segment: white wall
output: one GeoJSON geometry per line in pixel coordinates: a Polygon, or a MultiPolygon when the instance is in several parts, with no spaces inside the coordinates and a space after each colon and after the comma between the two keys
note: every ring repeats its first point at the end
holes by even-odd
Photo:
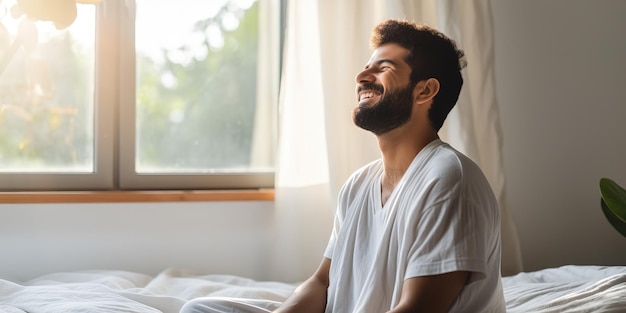
{"type": "Polygon", "coordinates": [[[598,179],[609,176],[626,187],[626,51],[626,1],[550,0],[501,1],[493,0],[492,5],[495,26],[497,94],[500,106],[504,135],[504,158],[508,185],[507,190],[509,201],[519,234],[525,270],[530,270],[566,264],[626,264],[626,238],[621,237],[608,223],[601,212],[598,179]]]}
{"type": "Polygon", "coordinates": [[[320,208],[311,208],[312,203],[319,204],[324,193],[321,186],[314,186],[304,189],[291,189],[286,192],[301,200],[288,203],[303,210],[278,210],[272,201],[208,202],[139,203],[65,204],[0,204],[0,279],[23,281],[51,272],[99,269],[125,270],[154,275],[168,268],[187,269],[199,274],[233,274],[260,280],[303,281],[319,264],[332,227],[332,210],[330,203],[320,208]]]}
{"type": "Polygon", "coordinates": [[[256,202],[128,203],[78,204],[8,204],[0,205],[0,278],[26,280],[48,272],[90,269],[114,269],[136,271],[148,274],[154,274],[171,267],[189,269],[205,273],[235,274],[260,279],[268,279],[271,253],[269,248],[272,238],[273,202],[256,202]]]}
{"type": "MultiPolygon", "coordinates": [[[[504,133],[504,152],[509,203],[518,229],[526,270],[569,264],[626,264],[626,241],[605,220],[599,208],[598,178],[608,176],[626,186],[626,101],[624,97],[626,65],[626,1],[550,0],[528,0],[524,1],[492,1],[496,31],[496,79],[504,133]]],[[[120,269],[155,274],[169,267],[186,268],[205,273],[229,273],[264,279],[278,278],[276,262],[289,263],[290,250],[274,246],[277,227],[283,226],[287,219],[276,219],[273,202],[77,204],[0,204],[0,278],[24,280],[49,272],[88,269],[120,269]]],[[[302,231],[307,248],[297,248],[306,269],[319,262],[318,256],[328,237],[327,212],[316,219],[312,216],[296,217],[309,222],[302,231]]]]}
{"type": "Polygon", "coordinates": [[[284,189],[277,197],[289,195],[281,208],[276,208],[273,201],[136,203],[58,204],[0,204],[0,279],[23,281],[51,272],[99,269],[125,270],[154,275],[168,268],[187,269],[199,274],[232,274],[263,280],[294,282],[306,279],[319,264],[332,228],[333,215],[325,187],[320,185],[303,188],[284,189]]]}

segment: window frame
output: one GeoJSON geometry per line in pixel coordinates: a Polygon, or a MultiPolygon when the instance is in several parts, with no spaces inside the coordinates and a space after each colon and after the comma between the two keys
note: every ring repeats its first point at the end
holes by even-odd
{"type": "MultiPolygon", "coordinates": [[[[134,31],[135,1],[104,1],[96,5],[95,66],[94,97],[94,173],[0,173],[0,191],[87,191],[110,190],[189,190],[264,189],[274,187],[274,171],[260,172],[218,172],[174,174],[140,174],[135,172],[135,143],[136,139],[135,126],[135,81],[136,75],[134,41],[134,31]]],[[[258,0],[263,7],[258,14],[267,14],[264,18],[269,21],[279,20],[269,26],[271,34],[270,43],[276,45],[275,59],[271,63],[275,66],[269,76],[274,88],[268,96],[268,101],[272,106],[270,130],[274,145],[277,143],[278,84],[280,71],[280,41],[282,41],[282,10],[283,0],[258,0]]],[[[274,152],[277,147],[271,147],[274,152]]]]}

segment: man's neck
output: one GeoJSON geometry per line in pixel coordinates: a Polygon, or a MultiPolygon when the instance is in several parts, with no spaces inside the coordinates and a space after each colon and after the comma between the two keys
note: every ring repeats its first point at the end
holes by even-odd
{"type": "Polygon", "coordinates": [[[436,133],[430,133],[426,136],[393,136],[393,134],[389,134],[390,136],[383,135],[378,137],[379,147],[382,154],[382,159],[384,168],[385,176],[389,176],[389,178],[397,177],[399,180],[407,169],[417,154],[427,145],[431,142],[439,138],[436,133]]]}
{"type": "Polygon", "coordinates": [[[386,201],[395,187],[401,179],[415,157],[423,148],[431,142],[439,138],[436,132],[427,132],[422,135],[409,136],[400,132],[393,132],[377,136],[382,155],[383,167],[383,175],[381,183],[382,201],[383,206],[386,201]]]}

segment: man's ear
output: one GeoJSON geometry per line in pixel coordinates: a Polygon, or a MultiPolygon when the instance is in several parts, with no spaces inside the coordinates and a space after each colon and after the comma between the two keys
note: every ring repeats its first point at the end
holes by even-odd
{"type": "Polygon", "coordinates": [[[434,99],[434,97],[439,93],[440,84],[438,80],[434,78],[430,78],[426,80],[419,81],[414,89],[414,99],[416,103],[421,104],[426,103],[434,99]]]}

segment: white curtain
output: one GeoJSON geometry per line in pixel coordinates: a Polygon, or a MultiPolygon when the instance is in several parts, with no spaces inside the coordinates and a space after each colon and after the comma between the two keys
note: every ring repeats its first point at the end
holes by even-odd
{"type": "Polygon", "coordinates": [[[380,157],[375,136],[352,125],[351,111],[356,102],[354,78],[370,57],[369,38],[372,28],[386,18],[407,19],[435,27],[454,39],[465,52],[468,66],[464,71],[465,84],[456,107],[450,115],[440,135],[443,139],[468,155],[483,168],[501,204],[503,223],[503,273],[507,275],[521,270],[521,259],[515,230],[504,197],[504,181],[501,142],[501,132],[493,78],[493,28],[488,0],[450,0],[446,1],[424,0],[318,0],[316,1],[288,1],[287,27],[281,88],[279,115],[279,141],[276,189],[276,234],[272,241],[276,248],[273,261],[275,268],[272,276],[284,280],[301,280],[309,276],[319,263],[331,229],[336,196],[342,184],[354,170],[380,157]]]}

